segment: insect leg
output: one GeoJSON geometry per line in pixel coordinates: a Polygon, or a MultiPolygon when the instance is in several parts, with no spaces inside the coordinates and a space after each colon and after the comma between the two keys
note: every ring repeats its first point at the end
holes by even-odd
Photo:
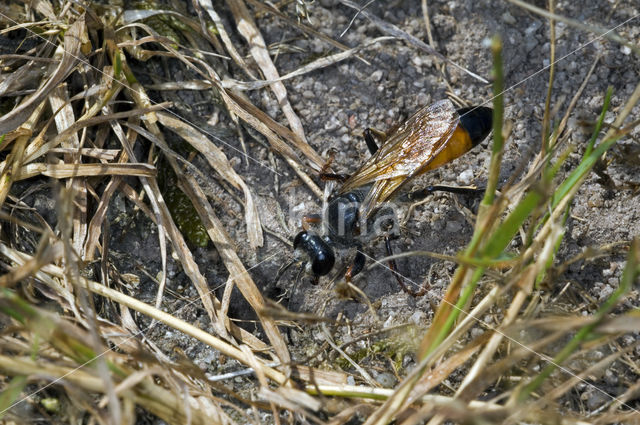
{"type": "Polygon", "coordinates": [[[322,216],[319,214],[307,214],[309,215],[304,215],[301,220],[302,227],[305,231],[309,230],[312,225],[317,225],[321,223],[322,221],[322,216]]]}
{"type": "Polygon", "coordinates": [[[376,130],[372,128],[368,128],[364,130],[364,138],[368,149],[371,155],[375,154],[379,148],[375,140],[375,138],[379,139],[383,144],[386,139],[386,134],[380,131],[376,130]]]}
{"type": "Polygon", "coordinates": [[[323,174],[329,171],[332,164],[335,158],[337,151],[335,148],[330,148],[327,153],[328,157],[326,161],[322,167],[319,174],[323,174]]]}
{"type": "MultiPolygon", "coordinates": [[[[329,157],[319,173],[322,180],[334,180],[342,182],[346,181],[351,176],[343,174],[332,173],[328,172],[336,154],[336,149],[332,149],[328,152],[329,157]]],[[[375,154],[378,151],[379,147],[375,140],[375,137],[383,143],[386,139],[386,134],[372,128],[368,128],[364,130],[364,138],[368,149],[371,155],[375,154]]]]}
{"type": "Polygon", "coordinates": [[[474,186],[453,186],[437,185],[427,186],[427,187],[410,192],[403,196],[403,200],[412,201],[417,201],[421,200],[425,198],[434,192],[439,191],[454,193],[459,194],[479,194],[483,192],[485,188],[474,186]]]}
{"type": "MultiPolygon", "coordinates": [[[[426,283],[421,286],[418,291],[414,291],[405,284],[403,276],[397,271],[397,266],[394,260],[388,260],[388,266],[394,275],[398,283],[404,292],[414,297],[418,297],[423,295],[428,291],[428,286],[426,283]]],[[[385,236],[385,246],[388,257],[393,255],[389,236],[385,236]]]]}
{"type": "Polygon", "coordinates": [[[352,262],[349,266],[345,274],[345,280],[350,283],[352,278],[363,270],[365,263],[366,259],[365,255],[361,252],[361,247],[358,247],[356,254],[352,262]]]}
{"type": "Polygon", "coordinates": [[[346,181],[349,177],[349,175],[336,173],[320,173],[320,176],[321,180],[326,181],[338,181],[342,183],[342,182],[346,181]]]}
{"type": "Polygon", "coordinates": [[[338,181],[343,182],[349,177],[348,175],[340,174],[329,172],[334,159],[337,152],[336,149],[331,148],[328,152],[328,156],[327,160],[320,170],[319,174],[321,179],[325,181],[330,180],[334,180],[338,181]]]}

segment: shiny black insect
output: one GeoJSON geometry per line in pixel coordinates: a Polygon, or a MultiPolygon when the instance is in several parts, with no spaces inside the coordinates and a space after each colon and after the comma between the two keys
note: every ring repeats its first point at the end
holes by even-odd
{"type": "MultiPolygon", "coordinates": [[[[346,178],[338,191],[329,199],[323,225],[326,231],[322,235],[306,229],[297,234],[294,239],[294,249],[297,258],[304,263],[307,272],[317,278],[328,274],[335,266],[335,248],[356,248],[356,254],[344,277],[349,280],[364,268],[366,258],[362,252],[363,236],[363,226],[368,226],[379,213],[384,202],[392,197],[411,179],[452,161],[484,140],[491,130],[492,122],[492,109],[484,107],[473,107],[456,110],[450,101],[443,100],[421,109],[384,139],[379,149],[370,130],[365,132],[365,140],[372,157],[350,177],[346,178]]],[[[418,297],[426,292],[426,288],[414,291],[407,287],[396,269],[395,263],[391,260],[388,264],[404,291],[418,297]]],[[[421,191],[426,194],[438,190],[458,191],[456,189],[440,186],[431,186],[421,191]]],[[[306,216],[306,223],[319,223],[323,219],[318,216],[306,216]]],[[[385,240],[387,252],[391,256],[391,246],[388,236],[385,240]]],[[[340,175],[328,175],[336,179],[341,179],[340,175]]]]}

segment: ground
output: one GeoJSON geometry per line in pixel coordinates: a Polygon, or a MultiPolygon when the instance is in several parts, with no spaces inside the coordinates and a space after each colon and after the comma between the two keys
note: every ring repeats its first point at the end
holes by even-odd
{"type": "MultiPolygon", "coordinates": [[[[301,228],[301,214],[320,212],[323,203],[299,179],[283,159],[269,150],[262,136],[242,126],[243,146],[229,117],[208,92],[183,91],[156,93],[156,101],[170,99],[179,115],[216,135],[222,142],[218,144],[254,193],[266,234],[264,246],[255,250],[248,245],[241,204],[198,156],[193,162],[210,179],[205,186],[245,266],[266,297],[278,300],[292,311],[312,313],[329,319],[348,318],[352,325],[332,328],[333,337],[344,343],[370,332],[411,323],[417,328],[395,339],[396,347],[386,352],[390,358],[399,353],[398,367],[411,367],[419,335],[427,328],[457,265],[422,255],[399,260],[399,271],[416,283],[429,282],[427,295],[415,298],[403,292],[390,272],[372,261],[354,281],[371,303],[342,298],[337,290],[343,276],[333,274],[314,285],[293,267],[276,282],[278,270],[293,258],[291,239],[301,228]]],[[[334,172],[352,173],[369,155],[361,133],[369,126],[386,132],[424,106],[445,98],[461,99],[468,105],[492,104],[491,86],[449,65],[443,75],[442,62],[429,53],[398,39],[375,43],[348,60],[285,81],[289,100],[302,121],[309,144],[325,159],[335,149],[334,172]]],[[[511,129],[505,148],[499,187],[518,179],[540,149],[542,120],[549,79],[550,45],[548,20],[507,2],[489,1],[428,1],[430,25],[437,52],[490,81],[492,62],[487,40],[497,34],[503,41],[505,117],[511,129]]],[[[591,173],[575,197],[557,259],[560,264],[588,248],[620,243],[605,258],[571,263],[555,281],[557,286],[546,288],[546,295],[557,298],[551,307],[565,312],[573,304],[591,313],[618,285],[626,256],[625,245],[640,233],[638,185],[640,181],[639,129],[633,131],[607,156],[599,173],[591,173]]],[[[611,123],[634,91],[640,74],[640,60],[625,46],[559,21],[556,25],[556,71],[551,98],[551,122],[558,124],[595,60],[599,60],[570,118],[564,136],[573,150],[559,176],[577,165],[600,113],[608,86],[614,90],[606,122],[611,123]]],[[[392,240],[395,252],[426,251],[453,256],[469,243],[481,195],[437,193],[415,208],[403,207],[409,218],[392,240]]],[[[151,278],[159,269],[157,228],[140,213],[132,216],[128,202],[116,196],[110,210],[112,260],[120,272],[140,275],[140,284],[133,290],[138,298],[153,303],[157,287],[151,278]]],[[[308,37],[287,23],[268,14],[256,19],[282,76],[333,50],[322,40],[308,37]]],[[[636,43],[640,39],[639,4],[633,1],[588,1],[580,2],[563,1],[556,4],[556,13],[587,25],[609,29],[636,43]]],[[[376,25],[338,1],[322,0],[307,3],[310,26],[352,48],[384,35],[376,25]]],[[[485,186],[490,154],[489,139],[463,157],[411,183],[417,188],[432,184],[485,186]]],[[[211,330],[206,313],[196,304],[185,305],[198,296],[177,262],[171,260],[164,307],[206,330],[211,330]]],[[[156,326],[148,334],[167,354],[179,346],[187,357],[210,373],[237,369],[237,363],[212,362],[218,355],[209,348],[163,326],[156,326]]],[[[371,3],[366,10],[424,42],[429,42],[420,1],[392,1],[371,3]]],[[[193,247],[200,269],[220,296],[229,276],[212,243],[205,247],[193,247]]],[[[287,332],[293,359],[303,360],[326,339],[317,325],[302,325],[287,332]]],[[[139,64],[149,68],[148,82],[188,79],[180,65],[156,63],[139,64]]],[[[248,305],[236,294],[231,302],[230,317],[265,339],[248,305]]],[[[253,102],[279,122],[287,124],[272,94],[265,89],[246,93],[253,102]]],[[[47,196],[35,193],[25,200],[46,215],[52,213],[47,196]]],[[[377,259],[386,255],[383,242],[365,245],[366,253],[377,259]]],[[[499,309],[483,318],[490,324],[501,320],[499,309]]],[[[296,20],[294,2],[282,10],[296,20]]],[[[309,175],[321,186],[325,183],[308,167],[309,175]]],[[[637,290],[629,298],[629,305],[638,306],[637,290]]],[[[636,105],[627,124],[637,119],[640,111],[636,105]]],[[[390,377],[376,370],[380,382],[390,377]]],[[[336,359],[319,358],[313,365],[336,359]]],[[[590,403],[601,394],[584,397],[590,403]]]]}
{"type": "MultiPolygon", "coordinates": [[[[335,289],[339,276],[324,277],[316,287],[292,269],[275,284],[278,269],[292,259],[292,245],[284,243],[300,230],[300,214],[318,212],[322,201],[304,186],[281,158],[270,153],[260,136],[245,133],[246,153],[232,131],[219,130],[230,123],[224,113],[209,105],[179,112],[196,114],[192,119],[200,123],[219,116],[215,134],[223,134],[224,144],[219,144],[256,195],[264,226],[281,236],[265,235],[265,246],[255,251],[248,246],[240,206],[214,183],[212,190],[221,202],[216,207],[246,266],[267,297],[281,299],[289,309],[335,318],[341,314],[354,321],[355,335],[368,329],[412,323],[426,328],[455,268],[455,263],[415,256],[400,261],[400,271],[416,282],[429,281],[428,295],[416,299],[402,292],[392,275],[382,267],[368,268],[353,281],[374,304],[376,315],[369,315],[366,303],[341,299],[335,289]]],[[[391,40],[370,46],[357,57],[285,82],[291,103],[303,122],[308,141],[324,158],[332,148],[338,151],[332,164],[335,172],[350,173],[369,156],[361,134],[367,126],[387,131],[424,105],[449,97],[447,82],[456,97],[472,105],[491,104],[492,87],[448,65],[444,80],[439,59],[403,41],[391,40]]],[[[502,38],[505,82],[505,115],[511,126],[501,173],[501,186],[522,170],[541,147],[541,124],[548,87],[550,54],[549,23],[545,19],[506,2],[479,2],[429,1],[428,6],[436,49],[450,60],[490,80],[492,63],[486,40],[496,34],[502,38]]],[[[607,87],[613,87],[612,107],[605,120],[610,123],[634,90],[640,68],[640,61],[625,47],[559,22],[556,28],[556,71],[551,101],[552,121],[557,124],[597,57],[602,55],[568,123],[567,140],[573,148],[565,170],[576,165],[600,111],[607,87]]],[[[614,149],[605,172],[611,179],[608,183],[593,172],[576,196],[558,258],[562,262],[586,248],[627,241],[639,233],[638,159],[636,155],[623,155],[624,149],[614,149]]],[[[396,251],[423,250],[454,256],[469,241],[480,195],[435,194],[414,209],[393,243],[396,251]]],[[[575,293],[587,294],[595,304],[613,291],[620,277],[626,253],[619,251],[602,260],[573,263],[558,280],[560,286],[548,289],[554,297],[567,285],[557,304],[585,301],[575,293]]],[[[273,50],[281,76],[331,49],[322,40],[306,37],[289,25],[268,15],[256,21],[273,50]],[[282,42],[298,50],[278,49],[282,42]]],[[[329,0],[309,4],[310,24],[323,33],[349,46],[358,46],[384,34],[374,24],[359,16],[351,23],[356,11],[329,0]]],[[[638,5],[631,1],[611,2],[558,2],[555,12],[580,22],[616,31],[629,40],[639,39],[640,27],[632,22],[618,26],[639,13],[638,5]]],[[[414,182],[414,187],[436,184],[484,186],[490,153],[488,140],[460,159],[414,182]]],[[[373,2],[367,11],[427,42],[424,17],[418,1],[373,2]]],[[[225,284],[226,275],[213,247],[196,249],[199,262],[212,287],[225,284]]],[[[272,95],[263,90],[249,93],[251,99],[276,119],[285,123],[272,95]]],[[[305,329],[289,333],[295,359],[306,354],[305,329]]],[[[196,294],[175,267],[168,284],[190,298],[196,294]]],[[[238,296],[232,304],[231,314],[240,319],[253,320],[253,315],[238,296]]],[[[204,347],[191,346],[186,353],[202,365],[210,356],[204,347]]],[[[206,321],[204,313],[193,306],[182,312],[185,318],[206,321]]],[[[366,252],[374,257],[385,256],[382,242],[366,245],[366,252]]],[[[191,92],[178,92],[186,104],[200,104],[191,92]]],[[[632,147],[638,143],[636,130],[620,144],[632,147]]],[[[144,238],[148,245],[141,253],[155,252],[155,238],[144,238]]],[[[335,332],[348,340],[345,327],[335,332]]],[[[131,240],[123,240],[121,247],[130,247],[131,240]]],[[[245,326],[260,333],[249,321],[245,326]]],[[[293,14],[294,4],[284,10],[293,14]]],[[[319,185],[324,182],[312,175],[319,185]]]]}
{"type": "MultiPolygon", "coordinates": [[[[369,156],[361,134],[367,126],[387,131],[419,108],[447,96],[447,86],[439,69],[441,63],[428,53],[398,40],[382,42],[365,49],[361,56],[286,82],[290,101],[301,118],[310,144],[324,157],[331,148],[338,150],[332,165],[337,172],[350,173],[369,156]]],[[[514,125],[506,146],[501,178],[503,184],[539,150],[541,122],[547,90],[550,50],[548,21],[512,5],[496,2],[428,2],[433,35],[438,51],[451,60],[488,79],[491,74],[491,57],[485,41],[496,33],[504,42],[505,116],[514,125]]],[[[556,74],[552,99],[553,121],[558,122],[598,54],[603,56],[578,103],[569,125],[570,142],[576,144],[572,159],[581,154],[590,135],[588,126],[597,119],[608,85],[614,89],[609,122],[634,89],[640,64],[623,46],[571,28],[562,22],[557,24],[556,74]]],[[[568,225],[561,258],[568,258],[586,247],[625,241],[638,234],[637,164],[615,156],[607,171],[617,186],[608,188],[594,173],[579,192],[568,225]]],[[[317,287],[303,277],[296,282],[296,271],[288,272],[273,288],[276,271],[292,257],[291,246],[266,233],[265,246],[253,252],[247,244],[239,207],[232,202],[217,206],[254,280],[273,298],[288,290],[287,306],[295,311],[312,311],[333,318],[341,312],[351,319],[369,321],[366,304],[339,299],[331,279],[322,279],[317,287]]],[[[231,131],[223,138],[230,146],[221,145],[258,198],[263,224],[287,240],[300,230],[300,214],[320,211],[322,202],[299,182],[281,158],[276,157],[263,168],[247,158],[268,161],[269,153],[264,144],[247,137],[247,157],[231,131]]],[[[401,291],[391,273],[380,267],[366,270],[354,281],[373,302],[378,301],[377,319],[387,326],[413,322],[425,327],[444,290],[455,265],[421,257],[411,257],[400,262],[400,271],[418,282],[428,278],[432,288],[426,296],[415,299],[401,291]]],[[[397,251],[423,250],[452,255],[464,247],[473,232],[470,222],[478,203],[473,195],[438,194],[415,209],[394,244],[397,251]]],[[[349,46],[357,46],[384,34],[373,24],[362,17],[349,24],[356,11],[331,1],[319,1],[308,6],[313,27],[349,46]]],[[[282,76],[298,68],[312,56],[327,52],[329,48],[322,40],[304,37],[294,28],[267,15],[257,21],[269,45],[286,42],[300,51],[279,53],[276,63],[282,76]]],[[[433,183],[454,185],[485,184],[489,153],[488,141],[461,158],[413,183],[416,187],[433,183]]],[[[587,23],[610,29],[639,13],[633,2],[605,3],[593,1],[582,4],[559,2],[556,13],[587,23]]],[[[562,280],[585,288],[596,300],[616,285],[624,253],[611,262],[571,266],[562,280]]],[[[368,11],[422,40],[428,40],[421,8],[418,2],[396,1],[391,4],[373,3],[368,11]]],[[[455,95],[472,105],[491,104],[491,87],[449,66],[446,77],[455,95]]],[[[213,247],[197,249],[198,259],[212,286],[226,282],[213,247]]],[[[255,103],[281,121],[273,97],[262,92],[250,94],[255,103]]],[[[630,23],[615,30],[630,40],[638,40],[639,27],[630,23]]],[[[365,247],[374,258],[386,255],[382,242],[365,247]]],[[[241,318],[246,310],[239,301],[232,313],[241,318]]],[[[176,287],[181,275],[176,269],[169,286],[176,287]]],[[[622,143],[636,144],[637,130],[622,143]]],[[[144,238],[151,247],[140,252],[153,251],[154,238],[144,238]]],[[[198,123],[211,118],[198,115],[198,123]]],[[[223,192],[218,196],[230,200],[223,192]]]]}
{"type": "MultiPolygon", "coordinates": [[[[303,121],[310,144],[323,156],[332,148],[338,150],[332,165],[337,172],[350,173],[369,156],[361,134],[367,126],[387,131],[422,106],[447,97],[447,87],[439,70],[439,62],[427,53],[399,41],[388,41],[372,46],[360,56],[369,63],[355,59],[288,81],[289,99],[303,121]]],[[[506,118],[514,125],[506,146],[500,182],[506,183],[514,172],[522,169],[539,149],[541,124],[549,77],[549,24],[543,19],[512,5],[492,2],[428,2],[433,34],[438,50],[453,61],[489,79],[492,61],[484,40],[498,33],[504,41],[505,94],[506,118]]],[[[590,79],[570,121],[568,135],[575,148],[568,165],[575,165],[590,135],[589,126],[598,118],[607,86],[615,88],[609,122],[635,88],[639,63],[624,47],[558,23],[556,74],[552,99],[553,120],[557,123],[599,53],[603,57],[590,79]]],[[[627,240],[638,234],[637,167],[631,162],[615,156],[607,171],[617,185],[607,187],[596,174],[591,176],[576,198],[562,251],[565,259],[586,247],[627,240]]],[[[396,251],[424,250],[453,255],[466,245],[472,232],[470,221],[478,202],[472,195],[439,194],[415,209],[394,244],[396,251]]],[[[284,162],[276,158],[274,168],[256,167],[237,152],[229,151],[229,155],[237,158],[237,168],[260,198],[263,223],[286,238],[300,230],[300,214],[320,211],[322,202],[301,184],[284,162]]],[[[437,303],[453,265],[414,257],[401,263],[401,271],[420,283],[434,266],[438,277],[431,282],[433,290],[424,298],[415,300],[403,294],[390,273],[380,268],[365,271],[355,281],[372,300],[400,298],[378,314],[386,320],[390,311],[399,316],[396,323],[403,323],[417,311],[431,315],[430,303],[437,303]],[[397,302],[411,307],[397,310],[397,302]]],[[[354,10],[326,1],[310,5],[311,23],[324,33],[335,38],[348,29],[340,41],[350,46],[360,45],[382,33],[366,19],[358,18],[349,26],[354,10]]],[[[413,183],[415,187],[429,184],[484,185],[490,153],[487,141],[463,157],[413,183]]],[[[258,22],[269,44],[285,40],[299,48],[302,53],[280,54],[276,63],[283,75],[299,67],[311,54],[325,52],[328,48],[322,41],[305,38],[286,24],[266,17],[258,22]]],[[[598,1],[581,5],[558,3],[557,13],[610,29],[638,13],[629,1],[603,8],[598,1]]],[[[241,249],[247,264],[260,264],[252,271],[255,281],[269,288],[278,268],[289,260],[291,247],[267,234],[265,246],[256,253],[241,249]]],[[[395,2],[391,5],[373,3],[367,10],[424,41],[427,38],[420,4],[412,2],[395,2]]],[[[491,87],[449,66],[447,78],[455,94],[473,106],[491,101],[491,87]]],[[[288,306],[311,312],[331,298],[333,283],[324,278],[316,288],[302,278],[288,306]]],[[[610,285],[617,275],[606,278],[595,270],[583,271],[578,264],[564,278],[588,288],[610,285]]],[[[346,311],[351,317],[365,310],[364,304],[334,300],[330,316],[346,311]]],[[[258,159],[268,158],[266,148],[249,140],[247,154],[258,159]]],[[[261,93],[253,99],[267,111],[273,110],[273,99],[261,93]]],[[[638,29],[630,24],[616,29],[630,40],[637,39],[638,29]]],[[[382,242],[365,247],[374,258],[386,255],[382,242]]],[[[242,247],[244,237],[242,223],[228,228],[242,247]]],[[[291,287],[296,278],[293,270],[277,284],[284,289],[291,287]]],[[[619,264],[601,264],[596,268],[619,269],[619,264]]],[[[622,143],[636,144],[631,136],[622,143]]]]}

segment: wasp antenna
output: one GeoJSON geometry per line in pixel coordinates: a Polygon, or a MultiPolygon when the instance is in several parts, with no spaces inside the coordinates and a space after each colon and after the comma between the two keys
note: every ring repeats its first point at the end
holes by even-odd
{"type": "Polygon", "coordinates": [[[295,259],[288,263],[282,266],[281,266],[276,275],[275,279],[273,283],[275,285],[281,278],[284,274],[291,266],[297,262],[299,261],[295,259]]]}
{"type": "Polygon", "coordinates": [[[302,276],[305,270],[306,266],[308,262],[304,261],[300,263],[300,267],[296,276],[296,278],[294,284],[296,284],[301,280],[301,276],[302,276]]]}
{"type": "MultiPolygon", "coordinates": [[[[287,310],[291,310],[290,307],[291,300],[294,298],[296,289],[297,289],[298,283],[301,279],[301,277],[305,269],[307,262],[302,261],[304,262],[298,262],[300,263],[300,267],[296,275],[293,286],[291,290],[290,296],[288,297],[287,306],[287,310]]],[[[293,264],[292,262],[289,266],[293,264]]]]}

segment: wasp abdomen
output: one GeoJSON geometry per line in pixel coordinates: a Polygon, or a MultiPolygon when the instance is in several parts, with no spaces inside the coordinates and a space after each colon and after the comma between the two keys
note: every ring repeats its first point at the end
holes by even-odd
{"type": "Polygon", "coordinates": [[[466,130],[471,140],[473,146],[475,146],[484,140],[491,130],[492,126],[493,109],[481,106],[474,107],[462,108],[457,111],[460,116],[460,126],[466,130]]]}

